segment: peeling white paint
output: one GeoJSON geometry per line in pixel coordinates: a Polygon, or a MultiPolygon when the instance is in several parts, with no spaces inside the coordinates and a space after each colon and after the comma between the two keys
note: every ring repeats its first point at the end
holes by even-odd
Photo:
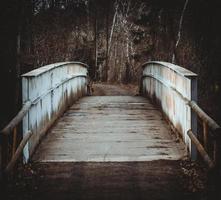
{"type": "Polygon", "coordinates": [[[173,64],[165,62],[156,62],[148,62],[143,65],[143,83],[142,81],[143,94],[147,94],[161,106],[162,110],[176,129],[183,135],[183,139],[191,153],[192,158],[194,158],[196,153],[191,144],[191,141],[187,134],[188,129],[196,129],[192,132],[196,133],[197,125],[196,118],[190,108],[187,102],[192,100],[197,101],[197,75],[189,70],[173,64]]]}
{"type": "Polygon", "coordinates": [[[48,126],[51,120],[57,117],[62,110],[73,104],[73,102],[81,96],[86,94],[86,85],[87,67],[85,64],[78,62],[63,62],[49,65],[39,68],[23,75],[22,76],[22,88],[23,104],[27,101],[31,101],[32,105],[29,111],[24,118],[23,123],[23,134],[27,133],[28,130],[32,130],[34,134],[31,139],[27,144],[24,149],[24,162],[26,163],[29,159],[33,152],[36,146],[39,142],[42,136],[39,134],[42,129],[48,126]]]}

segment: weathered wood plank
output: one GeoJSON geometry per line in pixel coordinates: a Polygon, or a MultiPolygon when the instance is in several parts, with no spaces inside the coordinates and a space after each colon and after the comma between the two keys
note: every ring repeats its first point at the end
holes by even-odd
{"type": "Polygon", "coordinates": [[[162,114],[146,99],[142,97],[124,96],[93,96],[91,97],[84,97],[71,107],[50,131],[44,141],[42,142],[33,158],[34,161],[43,162],[80,162],[84,161],[88,162],[92,161],[99,162],[110,161],[114,162],[129,161],[146,161],[162,159],[174,160],[178,160],[186,155],[184,144],[179,142],[171,134],[169,127],[162,117],[162,114]]]}

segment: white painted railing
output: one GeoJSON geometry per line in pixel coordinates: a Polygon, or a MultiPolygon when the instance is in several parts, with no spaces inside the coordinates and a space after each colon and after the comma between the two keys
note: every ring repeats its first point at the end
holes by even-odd
{"type": "Polygon", "coordinates": [[[82,96],[86,94],[87,86],[86,88],[87,80],[87,65],[79,62],[63,62],[49,65],[39,68],[23,75],[22,76],[22,87],[23,105],[30,101],[31,105],[23,120],[23,136],[30,131],[34,134],[32,136],[26,145],[23,152],[24,154],[24,162],[27,162],[41,138],[54,121],[63,113],[68,106],[72,105],[75,100],[82,96]]]}
{"type": "Polygon", "coordinates": [[[197,102],[197,75],[194,73],[188,70],[173,64],[165,62],[152,61],[143,64],[143,70],[141,88],[141,92],[143,95],[147,95],[155,102],[160,106],[163,112],[168,119],[171,123],[182,136],[184,141],[190,152],[192,158],[195,159],[196,157],[196,151],[194,145],[191,144],[191,140],[188,135],[188,131],[191,130],[195,133],[197,133],[197,120],[196,115],[191,109],[188,102],[192,101],[197,102]]]}

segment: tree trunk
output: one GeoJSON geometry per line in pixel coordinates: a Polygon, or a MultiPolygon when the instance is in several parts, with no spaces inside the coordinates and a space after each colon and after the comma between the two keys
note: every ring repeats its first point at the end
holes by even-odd
{"type": "Polygon", "coordinates": [[[185,12],[186,9],[188,4],[188,0],[185,0],[184,6],[182,11],[179,23],[179,26],[177,35],[177,39],[175,45],[174,52],[172,58],[172,63],[175,63],[176,61],[176,51],[180,41],[181,37],[182,30],[183,20],[185,12]]]}
{"type": "Polygon", "coordinates": [[[108,57],[109,41],[109,11],[110,7],[109,0],[106,6],[106,63],[104,73],[104,77],[103,81],[107,81],[108,79],[108,71],[109,65],[108,67],[109,62],[108,64],[109,60],[108,57]]]}
{"type": "Polygon", "coordinates": [[[95,7],[95,15],[94,30],[94,54],[95,58],[94,69],[94,78],[96,81],[97,77],[97,12],[95,7]]]}
{"type": "Polygon", "coordinates": [[[109,54],[111,46],[112,38],[114,30],[116,19],[118,7],[118,6],[117,4],[115,11],[115,13],[113,19],[111,30],[108,45],[109,43],[108,53],[108,57],[109,55],[109,54]]]}

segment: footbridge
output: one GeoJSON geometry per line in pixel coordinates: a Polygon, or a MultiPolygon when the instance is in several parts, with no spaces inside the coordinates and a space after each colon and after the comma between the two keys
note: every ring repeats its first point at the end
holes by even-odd
{"type": "Polygon", "coordinates": [[[89,85],[88,68],[86,64],[78,62],[65,62],[48,65],[34,70],[22,75],[22,93],[23,107],[15,117],[1,132],[1,163],[2,171],[7,174],[11,172],[18,161],[22,156],[24,164],[30,161],[37,163],[51,163],[51,169],[55,163],[105,162],[146,162],[156,160],[180,160],[187,156],[194,160],[201,157],[207,166],[212,169],[218,164],[219,151],[218,146],[220,131],[220,126],[203,111],[197,104],[197,74],[179,66],[165,62],[152,61],[143,64],[139,88],[139,95],[133,96],[98,96],[88,95],[89,85]],[[17,140],[19,131],[23,131],[21,141],[17,140]],[[202,128],[196,125],[202,124],[202,128]],[[8,149],[7,144],[12,146],[8,149]]]}

